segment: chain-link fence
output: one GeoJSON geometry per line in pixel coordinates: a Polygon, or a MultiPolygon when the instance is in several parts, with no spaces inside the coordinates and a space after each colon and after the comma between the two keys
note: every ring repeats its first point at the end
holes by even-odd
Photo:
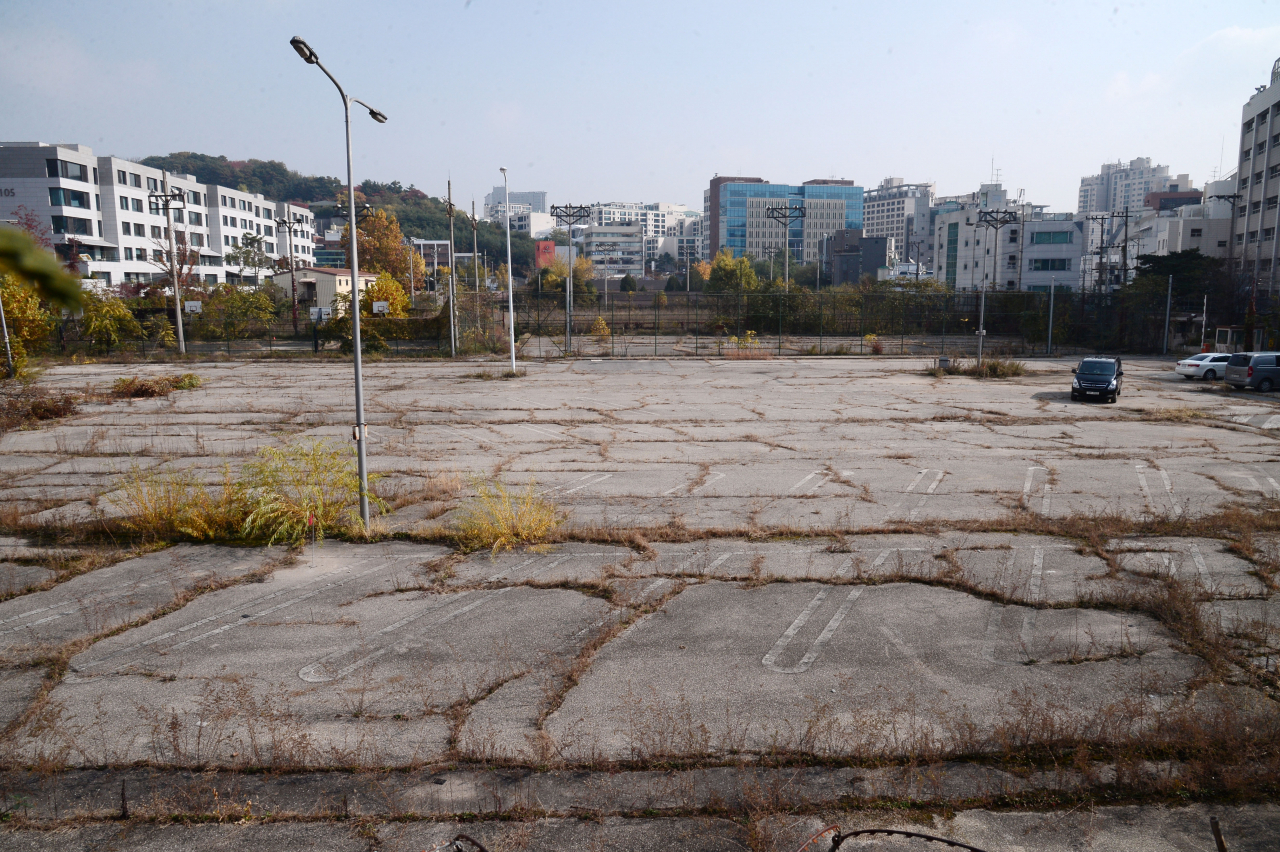
{"type": "MultiPolygon", "coordinates": [[[[1202,321],[1197,305],[1137,304],[1120,294],[1040,293],[1015,292],[975,293],[874,292],[793,290],[789,293],[720,293],[640,292],[578,295],[568,336],[563,293],[517,292],[514,297],[518,351],[522,357],[547,358],[569,354],[595,357],[792,355],[863,355],[975,356],[980,325],[986,328],[984,350],[991,355],[1022,357],[1048,353],[1051,311],[1053,353],[1066,355],[1098,352],[1159,353],[1167,343],[1170,352],[1201,349],[1202,321]]],[[[366,350],[393,356],[443,356],[506,352],[507,304],[506,294],[461,292],[451,314],[448,304],[436,315],[401,319],[363,318],[362,332],[366,350]]],[[[244,357],[279,354],[299,356],[350,352],[349,322],[303,323],[296,335],[289,321],[249,323],[223,330],[193,325],[185,343],[190,353],[244,357]]],[[[49,348],[57,354],[129,354],[145,357],[172,355],[173,347],[156,341],[120,341],[109,345],[83,338],[74,322],[66,322],[49,348]]],[[[1276,317],[1260,314],[1257,325],[1273,340],[1276,317]]]]}

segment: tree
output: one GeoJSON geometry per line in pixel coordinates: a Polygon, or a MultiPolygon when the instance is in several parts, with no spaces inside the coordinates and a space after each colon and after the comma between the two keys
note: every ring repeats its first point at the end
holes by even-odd
{"type": "Polygon", "coordinates": [[[672,292],[684,289],[684,284],[679,277],[673,274],[668,277],[666,284],[665,291],[672,292]]]}
{"type": "Polygon", "coordinates": [[[554,242],[558,246],[568,246],[570,241],[568,232],[562,228],[556,227],[544,239],[554,242]]]}
{"type": "Polygon", "coordinates": [[[245,269],[250,269],[255,279],[260,270],[272,268],[272,259],[265,252],[263,238],[249,232],[245,232],[239,241],[240,245],[225,253],[225,257],[228,263],[239,268],[242,278],[245,269]]]}
{"type": "Polygon", "coordinates": [[[107,297],[101,297],[91,292],[86,292],[82,294],[83,304],[83,314],[81,322],[81,330],[84,337],[89,340],[100,350],[109,350],[127,340],[137,340],[143,337],[142,328],[121,299],[107,297]]]}
{"type": "Polygon", "coordinates": [[[409,300],[405,290],[396,279],[386,272],[381,272],[375,281],[365,287],[361,295],[361,316],[372,316],[372,304],[376,301],[384,301],[388,303],[388,311],[385,316],[392,318],[403,318],[408,316],[409,300]]]}
{"type": "Polygon", "coordinates": [[[11,273],[17,280],[33,289],[39,298],[63,307],[78,308],[81,304],[81,293],[78,277],[67,272],[62,266],[57,257],[42,244],[40,231],[33,234],[12,228],[0,227],[0,273],[11,273]]]}
{"type": "MultiPolygon", "coordinates": [[[[170,253],[167,240],[157,238],[152,240],[153,246],[149,262],[163,273],[168,283],[177,282],[179,295],[188,289],[196,278],[195,268],[200,264],[199,250],[188,246],[186,232],[175,229],[173,234],[175,249],[170,253]]],[[[235,252],[242,249],[234,249],[227,254],[228,259],[232,258],[235,252]]],[[[247,257],[248,262],[256,262],[257,258],[247,257]]],[[[263,253],[262,258],[268,257],[263,253]]]]}
{"type": "Polygon", "coordinates": [[[759,289],[759,283],[749,258],[745,257],[734,259],[730,250],[724,249],[716,257],[712,264],[706,290],[710,292],[744,292],[759,289]]]}
{"type": "Polygon", "coordinates": [[[678,266],[676,260],[669,252],[665,252],[656,259],[656,269],[661,272],[674,272],[678,266]]]}
{"type": "Polygon", "coordinates": [[[275,306],[269,295],[263,290],[246,290],[230,285],[219,285],[210,295],[199,315],[198,325],[201,331],[209,331],[223,339],[244,338],[251,330],[259,329],[275,318],[275,306]]]}
{"type": "Polygon", "coordinates": [[[31,288],[23,285],[17,276],[0,272],[0,303],[3,307],[15,373],[22,373],[28,356],[44,346],[55,324],[52,315],[41,307],[40,300],[31,288]]]}
{"type": "MultiPolygon", "coordinates": [[[[410,283],[410,263],[413,263],[413,281],[417,284],[425,280],[427,266],[421,255],[412,251],[404,244],[404,236],[396,216],[380,209],[359,223],[357,228],[360,266],[362,272],[389,273],[406,289],[410,283]]],[[[346,253],[348,269],[350,265],[350,227],[343,228],[341,244],[346,253]]]]}
{"type": "Polygon", "coordinates": [[[629,273],[624,275],[619,284],[619,291],[622,292],[633,293],[637,291],[637,283],[635,278],[629,273]]]}

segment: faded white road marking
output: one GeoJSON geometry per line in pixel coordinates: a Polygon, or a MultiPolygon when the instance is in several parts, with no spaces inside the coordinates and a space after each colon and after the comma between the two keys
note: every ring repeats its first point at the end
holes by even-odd
{"type": "Polygon", "coordinates": [[[891,511],[900,507],[905,500],[907,495],[913,493],[916,487],[928,471],[927,469],[919,472],[908,487],[901,498],[891,507],[891,511]]]}
{"type": "Polygon", "coordinates": [[[1043,492],[1041,514],[1045,516],[1050,516],[1051,500],[1051,485],[1046,482],[1043,492]]]}
{"type": "Polygon", "coordinates": [[[863,590],[861,586],[852,588],[844,601],[828,623],[822,632],[796,666],[784,668],[776,665],[777,660],[827,596],[830,590],[825,588],[820,591],[769,651],[762,660],[763,665],[773,671],[784,674],[798,674],[808,670],[820,654],[824,646],[828,643],[863,590]]]}
{"type": "MultiPolygon", "coordinates": [[[[726,474],[718,472],[712,472],[709,476],[707,481],[689,491],[690,495],[725,477],[726,474]]],[[[669,495],[682,489],[688,488],[691,483],[684,483],[662,492],[663,496],[669,495]]]]}
{"type": "Polygon", "coordinates": [[[1135,464],[1135,469],[1139,479],[1141,490],[1144,496],[1149,514],[1154,514],[1155,510],[1153,499],[1146,479],[1145,472],[1146,468],[1144,464],[1135,464]]]}
{"type": "Polygon", "coordinates": [[[1230,476],[1247,479],[1254,489],[1266,496],[1266,490],[1252,474],[1242,473],[1229,473],[1230,476]]]}
{"type": "MultiPolygon", "coordinates": [[[[312,683],[328,682],[340,679],[361,667],[380,658],[394,649],[394,645],[389,643],[359,658],[330,674],[323,672],[327,663],[365,647],[364,643],[356,643],[335,651],[304,667],[299,672],[300,679],[312,683]]],[[[385,637],[408,625],[446,609],[449,605],[477,593],[469,591],[459,593],[442,600],[433,601],[427,606],[377,631],[374,637],[385,637]]],[[[431,620],[426,624],[438,627],[491,601],[517,587],[508,586],[487,593],[460,608],[445,613],[441,618],[431,620]]],[[[595,554],[575,553],[565,555],[530,573],[529,580],[575,557],[595,554]]],[[[528,560],[518,566],[494,576],[500,578],[535,560],[528,560]]]]}
{"type": "Polygon", "coordinates": [[[1202,582],[1208,579],[1208,570],[1204,559],[1197,545],[1193,543],[1190,547],[1190,551],[1198,571],[1199,576],[1202,582]]]}
{"type": "Polygon", "coordinates": [[[937,475],[921,497],[915,508],[911,512],[909,516],[909,521],[914,521],[919,513],[923,508],[928,496],[933,494],[945,475],[945,471],[937,470],[937,475]]]}
{"type": "Polygon", "coordinates": [[[565,490],[560,493],[563,495],[570,494],[587,487],[598,484],[613,476],[611,473],[606,473],[591,481],[571,489],[565,490]]]}
{"type": "Polygon", "coordinates": [[[882,625],[877,628],[889,641],[898,652],[909,660],[921,675],[934,684],[935,688],[944,689],[948,688],[950,684],[936,673],[926,664],[888,627],[882,625]]]}
{"type": "Polygon", "coordinates": [[[1033,565],[1029,588],[1030,592],[1030,597],[1033,601],[1039,598],[1043,571],[1044,555],[1044,550],[1040,547],[1035,547],[1033,553],[1033,565]]]}
{"type": "Polygon", "coordinates": [[[555,440],[581,440],[574,436],[565,433],[559,433],[542,427],[538,427],[526,424],[514,424],[522,428],[544,437],[549,437],[555,440]]]}
{"type": "Polygon", "coordinates": [[[613,474],[608,473],[593,472],[557,486],[553,486],[544,490],[540,493],[544,495],[548,495],[559,492],[560,495],[572,493],[578,490],[603,481],[608,478],[611,478],[613,474]],[[569,486],[575,486],[577,487],[569,488],[569,486]]]}
{"type": "Polygon", "coordinates": [[[812,494],[829,480],[829,475],[824,475],[824,471],[814,471],[792,486],[788,490],[788,494],[801,488],[808,482],[815,477],[821,477],[817,483],[808,489],[804,489],[801,493],[812,494]]]}

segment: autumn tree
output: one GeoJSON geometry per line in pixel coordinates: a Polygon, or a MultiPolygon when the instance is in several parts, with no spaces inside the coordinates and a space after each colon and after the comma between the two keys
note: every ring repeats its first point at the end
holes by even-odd
{"type": "MultiPolygon", "coordinates": [[[[427,266],[424,258],[404,244],[404,237],[395,214],[389,215],[384,210],[378,210],[357,225],[360,268],[362,272],[388,273],[407,289],[410,284],[410,263],[413,263],[413,283],[420,288],[426,277],[427,266]]],[[[341,244],[346,253],[348,269],[350,265],[350,227],[343,228],[341,244]]]]}
{"type": "Polygon", "coordinates": [[[225,257],[228,263],[239,268],[242,278],[245,269],[251,270],[255,279],[260,270],[271,269],[273,265],[273,261],[265,251],[263,238],[245,231],[240,240],[240,245],[225,253],[225,257]]]}
{"type": "Polygon", "coordinates": [[[363,288],[361,295],[361,316],[371,316],[373,301],[388,302],[388,310],[385,316],[392,318],[403,318],[408,316],[409,299],[400,283],[388,272],[381,272],[375,281],[363,288]]]}
{"type": "Polygon", "coordinates": [[[0,273],[0,304],[3,308],[7,328],[9,344],[15,373],[22,374],[28,356],[44,346],[55,324],[53,316],[41,306],[40,300],[32,289],[23,285],[15,275],[0,273]]]}
{"type": "Polygon", "coordinates": [[[745,257],[735,259],[729,249],[724,249],[716,257],[711,266],[707,287],[707,292],[743,292],[758,289],[759,285],[758,279],[749,258],[745,257]]]}

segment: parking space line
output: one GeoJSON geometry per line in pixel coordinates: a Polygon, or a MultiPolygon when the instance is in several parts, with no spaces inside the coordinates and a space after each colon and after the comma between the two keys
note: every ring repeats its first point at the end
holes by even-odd
{"type": "Polygon", "coordinates": [[[1190,551],[1196,566],[1200,578],[1202,582],[1207,579],[1208,573],[1207,565],[1197,545],[1193,543],[1190,547],[1190,551]]]}
{"type": "Polygon", "coordinates": [[[1163,483],[1170,501],[1171,510],[1175,518],[1180,516],[1181,512],[1181,508],[1177,503],[1174,496],[1174,491],[1170,477],[1166,470],[1162,468],[1157,468],[1162,478],[1163,483]]]}
{"type": "Polygon", "coordinates": [[[561,492],[561,496],[573,493],[587,487],[598,484],[614,475],[610,473],[606,473],[601,475],[597,478],[590,482],[585,483],[574,488],[566,490],[561,492]]]}
{"type": "Polygon", "coordinates": [[[1253,475],[1246,473],[1229,473],[1230,476],[1247,479],[1256,491],[1257,490],[1265,496],[1267,494],[1266,490],[1253,475]]]}
{"type": "Polygon", "coordinates": [[[611,478],[613,474],[607,473],[593,472],[560,485],[551,487],[540,492],[543,495],[550,495],[558,491],[560,495],[568,494],[597,483],[602,482],[607,478],[611,478]],[[567,490],[563,490],[576,483],[583,483],[567,490]]]}
{"type": "Polygon", "coordinates": [[[1155,511],[1154,503],[1151,494],[1146,478],[1145,473],[1146,468],[1144,464],[1135,464],[1134,466],[1138,476],[1141,489],[1145,499],[1147,508],[1147,513],[1154,515],[1155,511]]]}
{"type": "Polygon", "coordinates": [[[1033,567],[1029,586],[1030,596],[1033,601],[1039,598],[1043,572],[1044,552],[1043,548],[1035,546],[1033,554],[1033,567]]]}
{"type": "MultiPolygon", "coordinates": [[[[324,656],[299,670],[298,677],[308,683],[320,683],[338,680],[366,664],[375,661],[394,649],[394,643],[389,643],[359,658],[330,675],[324,673],[324,664],[366,646],[362,643],[347,646],[324,656]]],[[[388,636],[408,625],[446,609],[449,605],[475,593],[471,591],[466,591],[432,603],[377,631],[375,637],[388,636]]],[[[517,587],[508,586],[484,594],[459,609],[450,611],[437,620],[426,622],[433,626],[438,627],[491,601],[517,587]]],[[[565,555],[530,573],[526,579],[532,579],[577,556],[594,555],[574,553],[565,555]]],[[[494,577],[502,577],[513,572],[535,560],[531,559],[494,577]]]]}
{"type": "MultiPolygon", "coordinates": [[[[821,471],[813,471],[806,476],[801,480],[789,488],[787,493],[790,493],[801,487],[811,479],[816,476],[821,476],[823,472],[821,471]]],[[[821,481],[825,482],[825,478],[821,481]]],[[[822,484],[820,481],[819,486],[822,484]]]]}
{"type": "Polygon", "coordinates": [[[691,490],[689,494],[693,494],[702,489],[707,487],[720,479],[725,478],[726,474],[717,472],[709,474],[712,478],[709,477],[707,481],[691,490]]]}
{"type": "Polygon", "coordinates": [[[549,437],[555,440],[565,441],[574,440],[582,440],[574,436],[565,433],[558,433],[546,428],[533,426],[526,424],[514,424],[519,427],[535,433],[544,437],[549,437]]]}
{"type": "MultiPolygon", "coordinates": [[[[911,512],[909,516],[909,521],[914,521],[919,513],[923,508],[928,496],[934,494],[937,487],[945,475],[945,471],[937,470],[937,475],[921,497],[916,506],[911,512]]],[[[927,470],[922,473],[927,473],[927,470]]]]}
{"type": "Polygon", "coordinates": [[[891,511],[900,507],[905,500],[907,495],[913,493],[916,487],[928,471],[928,469],[919,471],[919,472],[898,501],[891,506],[891,511]]]}
{"type": "Polygon", "coordinates": [[[1051,485],[1046,481],[1043,492],[1041,514],[1047,517],[1050,515],[1051,497],[1051,485]]]}

